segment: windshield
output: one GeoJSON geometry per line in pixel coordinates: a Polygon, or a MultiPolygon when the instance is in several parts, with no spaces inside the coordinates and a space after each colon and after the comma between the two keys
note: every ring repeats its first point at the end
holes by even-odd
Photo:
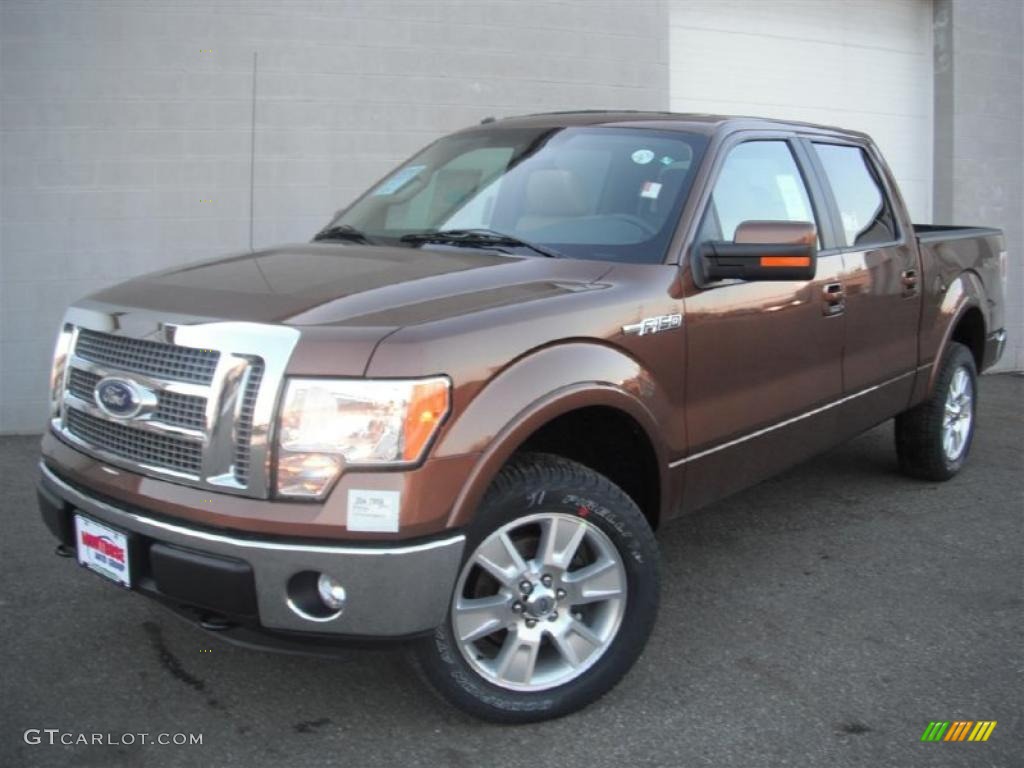
{"type": "MultiPolygon", "coordinates": [[[[423,248],[424,239],[404,236],[452,230],[484,230],[549,248],[553,253],[578,258],[637,263],[663,263],[666,250],[707,142],[706,136],[675,131],[595,127],[542,129],[489,129],[448,136],[429,146],[379,183],[327,226],[354,240],[353,233],[371,244],[396,244],[423,248]]],[[[458,244],[491,247],[472,240],[461,240],[458,244]]]]}

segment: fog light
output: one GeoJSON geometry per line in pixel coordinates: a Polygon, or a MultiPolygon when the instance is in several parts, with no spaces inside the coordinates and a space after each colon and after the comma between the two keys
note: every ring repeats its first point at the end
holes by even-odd
{"type": "Polygon", "coordinates": [[[317,581],[318,594],[325,605],[330,609],[334,611],[340,611],[344,608],[346,600],[346,592],[343,586],[335,579],[327,574],[321,573],[317,581]]]}

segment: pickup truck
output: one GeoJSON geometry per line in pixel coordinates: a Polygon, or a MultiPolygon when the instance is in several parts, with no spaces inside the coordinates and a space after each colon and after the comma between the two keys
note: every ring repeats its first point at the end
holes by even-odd
{"type": "Polygon", "coordinates": [[[974,433],[978,373],[999,360],[1004,344],[1006,255],[1000,230],[912,225],[891,173],[869,136],[850,131],[775,120],[658,113],[583,112],[489,120],[434,142],[382,179],[305,243],[248,252],[132,279],[83,299],[68,309],[56,341],[39,488],[41,512],[63,555],[123,588],[143,593],[227,640],[328,655],[347,645],[403,640],[423,677],[447,700],[478,717],[511,724],[556,717],[581,708],[611,688],[637,660],[653,627],[660,596],[656,528],[893,418],[899,467],[911,477],[937,482],[954,476],[966,462],[974,433]]]}

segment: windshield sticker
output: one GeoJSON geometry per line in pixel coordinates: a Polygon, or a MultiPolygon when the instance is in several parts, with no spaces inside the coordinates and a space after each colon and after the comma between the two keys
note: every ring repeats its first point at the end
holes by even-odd
{"type": "Polygon", "coordinates": [[[649,181],[645,181],[641,187],[640,196],[644,198],[654,199],[658,198],[662,187],[661,183],[649,181]]]}
{"type": "Polygon", "coordinates": [[[634,163],[642,165],[650,163],[654,159],[655,154],[652,150],[646,149],[640,149],[633,152],[631,156],[634,163]]]}
{"type": "Polygon", "coordinates": [[[663,165],[671,165],[675,160],[671,157],[666,155],[660,158],[660,163],[663,165]]]}
{"type": "Polygon", "coordinates": [[[416,177],[427,166],[423,165],[413,165],[400,169],[388,179],[383,182],[373,193],[374,196],[384,196],[394,194],[416,177]]]}

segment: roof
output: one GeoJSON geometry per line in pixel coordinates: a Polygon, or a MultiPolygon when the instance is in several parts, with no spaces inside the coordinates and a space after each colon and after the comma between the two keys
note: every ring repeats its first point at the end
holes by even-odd
{"type": "Polygon", "coordinates": [[[599,125],[621,127],[651,127],[655,123],[659,128],[710,134],[723,129],[740,130],[775,129],[802,130],[832,134],[840,134],[858,138],[866,138],[865,134],[852,130],[797,121],[789,121],[765,117],[671,112],[619,110],[580,110],[539,113],[495,119],[487,119],[486,126],[509,128],[552,128],[576,126],[599,125]]]}

